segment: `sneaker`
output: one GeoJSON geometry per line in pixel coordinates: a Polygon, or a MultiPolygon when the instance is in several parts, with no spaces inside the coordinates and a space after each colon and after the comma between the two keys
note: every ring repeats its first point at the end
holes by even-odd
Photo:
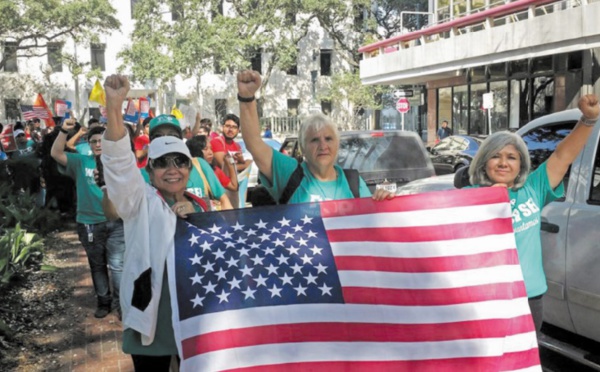
{"type": "Polygon", "coordinates": [[[103,318],[107,316],[110,312],[110,308],[104,307],[98,307],[95,312],[94,314],[95,318],[103,318]]]}

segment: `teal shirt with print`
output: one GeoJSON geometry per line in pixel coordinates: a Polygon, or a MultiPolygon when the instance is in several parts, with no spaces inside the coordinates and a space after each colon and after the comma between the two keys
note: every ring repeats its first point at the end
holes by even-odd
{"type": "MultiPolygon", "coordinates": [[[[201,168],[206,178],[212,192],[214,200],[219,200],[225,192],[225,190],[219,181],[209,163],[201,158],[196,158],[199,162],[201,168]]],[[[193,165],[192,167],[186,188],[187,191],[199,197],[205,197],[207,193],[204,187],[204,183],[200,175],[193,165]]],[[[149,175],[144,167],[141,171],[143,177],[147,183],[150,183],[149,175]]]]}
{"type": "MultiPolygon", "coordinates": [[[[309,170],[305,162],[300,164],[303,168],[304,176],[300,184],[288,202],[289,204],[298,203],[345,199],[353,198],[353,195],[342,168],[337,165],[334,166],[337,173],[337,179],[333,181],[320,181],[315,178],[309,170]]],[[[273,150],[272,169],[273,182],[269,182],[261,172],[259,175],[261,182],[266,188],[276,201],[279,199],[291,176],[298,165],[298,161],[277,151],[273,150]]],[[[359,177],[359,193],[360,197],[368,197],[372,195],[363,179],[359,177]]]]}
{"type": "Polygon", "coordinates": [[[508,189],[512,214],[512,222],[515,235],[517,250],[527,292],[529,299],[543,294],[548,290],[543,266],[541,236],[541,213],[544,206],[564,195],[564,188],[562,181],[554,190],[549,183],[546,161],[534,171],[530,173],[523,187],[516,190],[508,189]]]}
{"type": "Polygon", "coordinates": [[[73,178],[76,184],[77,204],[77,212],[76,221],[85,224],[94,224],[107,221],[102,209],[101,203],[103,195],[102,191],[96,184],[94,178],[94,171],[96,168],[96,162],[94,156],[90,156],[66,152],[67,159],[66,174],[73,178]]]}

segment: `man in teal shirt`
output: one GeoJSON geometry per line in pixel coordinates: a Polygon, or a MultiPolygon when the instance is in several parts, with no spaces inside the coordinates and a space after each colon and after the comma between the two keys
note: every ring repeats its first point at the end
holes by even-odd
{"type": "Polygon", "coordinates": [[[94,316],[98,318],[104,318],[112,309],[117,309],[120,317],[119,290],[123,267],[123,260],[125,249],[123,222],[119,219],[115,221],[107,221],[102,208],[102,191],[96,184],[94,178],[94,171],[96,167],[96,156],[100,155],[102,151],[101,140],[105,127],[96,127],[89,130],[87,137],[92,151],[92,155],[73,153],[68,153],[64,151],[67,135],[75,126],[75,119],[67,119],[63,124],[51,150],[51,156],[61,165],[66,167],[66,173],[75,180],[77,196],[77,213],[76,217],[79,239],[85,249],[90,267],[98,304],[94,316]],[[107,265],[110,269],[111,279],[110,283],[107,265]],[[112,281],[112,293],[109,285],[112,281]]]}

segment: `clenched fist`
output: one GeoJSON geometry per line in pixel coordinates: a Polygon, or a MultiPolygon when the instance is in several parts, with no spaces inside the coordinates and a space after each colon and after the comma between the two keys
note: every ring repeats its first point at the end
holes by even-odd
{"type": "Polygon", "coordinates": [[[261,77],[259,73],[255,71],[249,70],[244,70],[239,72],[237,76],[238,89],[238,93],[240,97],[247,98],[253,97],[260,87],[261,85],[261,77]]]}
{"type": "Polygon", "coordinates": [[[106,78],[104,83],[104,87],[106,96],[107,108],[110,107],[118,108],[119,112],[121,110],[122,104],[125,100],[130,89],[130,84],[127,77],[123,75],[111,75],[106,78]]]}
{"type": "Polygon", "coordinates": [[[583,115],[587,119],[597,119],[600,114],[600,108],[598,98],[596,95],[590,94],[591,95],[586,95],[580,98],[579,103],[578,101],[578,106],[583,115]]]}

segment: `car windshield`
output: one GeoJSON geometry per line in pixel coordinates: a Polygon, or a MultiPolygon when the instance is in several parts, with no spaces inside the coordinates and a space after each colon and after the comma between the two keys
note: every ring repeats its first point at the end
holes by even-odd
{"type": "Polygon", "coordinates": [[[427,168],[429,164],[426,162],[427,157],[424,153],[423,147],[419,142],[419,137],[396,135],[389,136],[383,135],[377,136],[365,136],[345,138],[341,138],[338,160],[338,164],[343,168],[351,168],[356,169],[360,172],[366,171],[391,170],[414,168],[427,168]]]}

